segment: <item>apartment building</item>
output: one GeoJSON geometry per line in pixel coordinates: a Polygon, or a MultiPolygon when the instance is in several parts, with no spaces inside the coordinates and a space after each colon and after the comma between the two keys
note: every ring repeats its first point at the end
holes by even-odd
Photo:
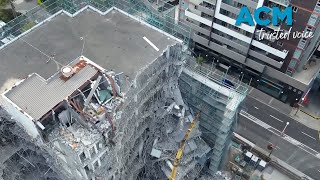
{"type": "MultiPolygon", "coordinates": [[[[319,26],[320,0],[310,0],[306,1],[300,0],[181,0],[179,4],[179,20],[191,26],[193,30],[191,34],[194,50],[203,56],[207,57],[215,63],[217,68],[239,77],[245,82],[278,99],[286,103],[293,105],[305,97],[313,82],[319,70],[319,66],[312,57],[319,45],[319,36],[320,28],[319,26]],[[278,7],[282,10],[289,6],[292,6],[293,14],[293,25],[288,27],[285,22],[280,23],[279,26],[268,25],[263,27],[257,24],[250,26],[244,23],[239,26],[234,26],[240,10],[243,6],[247,6],[253,17],[254,10],[262,6],[266,6],[270,8],[272,13],[272,7],[278,7]],[[277,30],[281,30],[286,33],[292,27],[291,32],[313,32],[314,38],[307,38],[283,40],[267,39],[259,40],[259,30],[264,29],[266,33],[271,33],[277,30]]],[[[269,17],[273,14],[265,14],[261,13],[259,18],[263,19],[269,17]]]]}

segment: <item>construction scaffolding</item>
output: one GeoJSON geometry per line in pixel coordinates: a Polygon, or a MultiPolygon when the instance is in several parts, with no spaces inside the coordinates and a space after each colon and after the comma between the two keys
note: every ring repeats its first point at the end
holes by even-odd
{"type": "MultiPolygon", "coordinates": [[[[68,13],[74,16],[89,6],[99,11],[103,14],[105,14],[113,7],[123,11],[135,17],[140,21],[144,21],[153,27],[157,28],[179,39],[183,40],[184,44],[188,45],[190,39],[191,29],[188,25],[182,22],[178,22],[175,18],[175,7],[168,3],[158,0],[157,3],[150,0],[47,0],[42,4],[19,16],[6,24],[1,31],[0,29],[1,34],[0,39],[7,38],[9,44],[13,41],[49,20],[53,17],[63,12],[68,13]]],[[[7,46],[4,43],[0,48],[7,46]]]]}
{"type": "Polygon", "coordinates": [[[216,69],[205,67],[196,63],[193,57],[188,57],[183,72],[180,77],[179,82],[181,92],[184,99],[194,112],[201,111],[202,115],[200,119],[200,128],[203,134],[202,138],[213,148],[210,166],[208,171],[212,176],[217,171],[227,149],[228,149],[236,119],[236,115],[238,111],[238,107],[245,97],[248,89],[247,86],[242,85],[241,82],[233,80],[228,80],[227,78],[227,74],[219,74],[216,69]],[[225,83],[227,79],[230,83],[225,83]]]}
{"type": "MultiPolygon", "coordinates": [[[[48,146],[46,150],[51,152],[52,156],[61,156],[62,162],[67,158],[65,162],[67,168],[63,167],[67,174],[82,177],[104,177],[118,179],[157,179],[168,175],[172,168],[168,165],[178,147],[179,135],[184,134],[183,127],[187,127],[189,114],[191,116],[201,110],[200,127],[202,136],[200,131],[190,139],[189,150],[185,157],[176,179],[190,178],[198,175],[208,158],[210,157],[210,173],[215,174],[229,144],[239,105],[247,93],[247,87],[233,80],[227,80],[227,74],[220,75],[212,69],[199,65],[192,56],[188,56],[186,46],[181,45],[180,42],[167,48],[164,53],[145,67],[141,67],[138,74],[134,77],[129,89],[125,92],[127,99],[117,97],[116,108],[117,113],[112,113],[114,120],[107,116],[91,118],[83,118],[84,114],[83,109],[90,99],[84,104],[78,105],[84,100],[77,92],[77,99],[73,93],[69,103],[65,102],[58,105],[65,110],[69,110],[73,107],[72,113],[78,121],[74,121],[64,115],[69,111],[48,111],[52,118],[43,118],[44,122],[53,122],[60,118],[63,119],[58,128],[56,124],[47,123],[48,134],[45,138],[48,146]],[[168,116],[163,108],[170,104],[173,98],[178,105],[179,113],[184,109],[190,112],[185,119],[176,114],[168,116]],[[98,126],[98,128],[85,130],[86,126],[79,122],[83,119],[88,119],[89,127],[98,126]],[[107,128],[108,132],[101,135],[100,128],[107,128]],[[165,144],[169,147],[161,150],[162,156],[157,154],[165,144]],[[68,152],[69,156],[62,156],[60,150],[68,152]],[[167,131],[171,128],[176,126],[178,130],[167,131]],[[55,117],[55,113],[62,113],[59,117],[55,117]],[[152,149],[156,149],[153,154],[149,155],[152,149]],[[175,136],[178,141],[172,143],[175,136]],[[80,167],[74,164],[86,165],[80,167]],[[200,158],[194,162],[195,157],[200,158]],[[77,158],[77,162],[72,161],[77,158]],[[180,98],[181,94],[184,99],[180,98]]],[[[5,37],[12,37],[11,42],[38,27],[58,14],[65,13],[72,17],[87,9],[98,11],[102,15],[106,14],[113,8],[140,21],[144,21],[151,27],[159,29],[171,36],[182,40],[184,45],[188,45],[190,37],[191,29],[186,25],[181,27],[182,22],[177,22],[175,18],[175,7],[163,1],[154,2],[149,0],[48,0],[46,2],[7,24],[4,28],[5,37]]],[[[94,112],[98,113],[106,111],[94,102],[88,114],[94,112]]]]}

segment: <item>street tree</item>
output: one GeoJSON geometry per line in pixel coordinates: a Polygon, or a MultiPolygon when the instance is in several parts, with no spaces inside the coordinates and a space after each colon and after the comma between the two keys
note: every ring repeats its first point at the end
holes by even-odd
{"type": "Polygon", "coordinates": [[[0,9],[6,9],[6,7],[9,3],[10,4],[11,8],[14,18],[18,17],[17,16],[17,12],[15,11],[15,7],[13,3],[14,0],[0,0],[0,9]]]}

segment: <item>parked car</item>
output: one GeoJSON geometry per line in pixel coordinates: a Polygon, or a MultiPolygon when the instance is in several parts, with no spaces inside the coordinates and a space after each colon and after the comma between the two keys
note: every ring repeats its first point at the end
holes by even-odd
{"type": "Polygon", "coordinates": [[[5,31],[4,27],[6,26],[6,23],[2,21],[0,21],[0,46],[1,46],[11,41],[14,37],[14,36],[10,34],[11,35],[7,36],[5,35],[5,31]]]}

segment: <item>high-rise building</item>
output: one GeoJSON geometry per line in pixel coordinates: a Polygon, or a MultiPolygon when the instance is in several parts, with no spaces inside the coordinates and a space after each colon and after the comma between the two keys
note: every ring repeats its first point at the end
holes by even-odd
{"type": "Polygon", "coordinates": [[[195,51],[202,55],[214,60],[217,67],[231,74],[238,76],[243,79],[243,81],[284,102],[293,105],[306,96],[319,70],[319,64],[315,63],[313,56],[319,44],[320,28],[319,24],[320,0],[310,0],[306,1],[298,0],[181,0],[177,12],[179,12],[179,19],[192,27],[193,31],[191,35],[195,51]],[[269,26],[261,26],[256,23],[252,27],[243,22],[239,27],[235,25],[236,20],[242,7],[247,6],[252,16],[257,8],[265,6],[270,8],[270,14],[260,13],[260,19],[271,18],[272,7],[279,7],[280,11],[292,5],[293,19],[293,26],[287,26],[285,22],[280,22],[279,26],[267,25],[269,26]],[[262,29],[267,33],[281,32],[286,33],[291,30],[291,36],[290,40],[284,39],[265,38],[259,41],[259,36],[262,37],[260,33],[262,29]],[[292,33],[297,32],[313,32],[313,38],[292,38],[292,33]]]}
{"type": "MultiPolygon", "coordinates": [[[[77,179],[81,180],[94,179],[124,179],[128,180],[139,179],[168,179],[175,165],[174,160],[179,149],[183,149],[183,155],[177,168],[176,180],[183,179],[194,179],[203,174],[215,175],[216,171],[221,167],[227,154],[240,105],[247,93],[247,86],[242,86],[237,79],[230,79],[224,74],[220,74],[207,67],[198,65],[187,48],[188,38],[180,39],[176,34],[182,34],[182,28],[177,32],[180,26],[172,23],[173,17],[157,18],[158,14],[144,10],[145,4],[126,1],[128,6],[119,1],[115,1],[112,7],[106,0],[104,6],[95,1],[86,1],[80,0],[71,4],[66,1],[47,1],[26,15],[26,19],[37,24],[30,29],[19,24],[25,21],[17,19],[14,25],[6,25],[10,30],[5,34],[14,34],[15,38],[1,47],[0,54],[3,65],[12,72],[22,76],[1,95],[1,107],[8,112],[7,121],[10,117],[14,123],[21,126],[20,132],[25,132],[25,138],[32,145],[9,149],[3,147],[10,157],[0,161],[0,179],[14,179],[19,176],[23,179],[47,179],[51,177],[58,179],[77,179]],[[20,168],[20,161],[29,160],[25,168],[20,168]],[[10,62],[14,65],[15,71],[11,70],[10,62]],[[195,122],[195,114],[201,114],[195,122]],[[48,17],[43,20],[44,10],[48,17]],[[55,7],[50,13],[46,10],[55,7]],[[22,169],[28,169],[27,173],[22,169]]],[[[166,13],[174,15],[174,9],[170,8],[166,13]]]]}

